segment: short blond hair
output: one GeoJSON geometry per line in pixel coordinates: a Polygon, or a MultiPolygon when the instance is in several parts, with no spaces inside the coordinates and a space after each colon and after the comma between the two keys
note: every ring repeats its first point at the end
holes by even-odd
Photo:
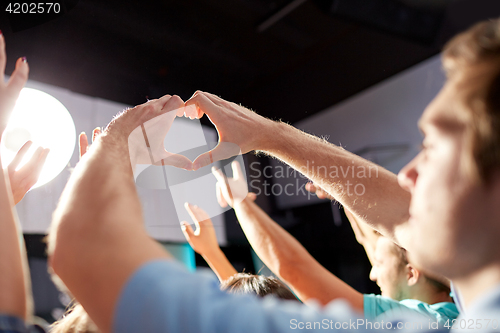
{"type": "Polygon", "coordinates": [[[474,176],[481,182],[487,182],[495,169],[500,169],[500,19],[496,19],[478,23],[466,31],[458,35],[448,42],[443,50],[442,56],[443,66],[449,78],[466,68],[480,64],[486,64],[488,69],[480,79],[484,83],[475,91],[473,96],[466,96],[466,108],[469,112],[465,115],[467,120],[466,129],[467,142],[472,156],[471,167],[474,176]]]}
{"type": "Polygon", "coordinates": [[[100,331],[86,312],[82,305],[76,302],[67,310],[67,311],[63,317],[51,325],[50,333],[100,333],[100,331]]]}

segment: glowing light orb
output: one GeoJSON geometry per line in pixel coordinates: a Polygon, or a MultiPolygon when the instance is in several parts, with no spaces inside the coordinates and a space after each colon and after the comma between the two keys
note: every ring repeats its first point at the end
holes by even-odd
{"type": "Polygon", "coordinates": [[[30,140],[34,143],[30,148],[17,168],[19,168],[26,163],[38,147],[49,148],[50,150],[38,181],[33,187],[34,188],[44,185],[56,177],[68,164],[74,152],[76,139],[76,131],[72,117],[64,105],[51,95],[35,89],[24,88],[21,92],[11,116],[7,127],[3,135],[0,150],[3,166],[6,167],[12,160],[18,151],[26,141],[30,140]]]}

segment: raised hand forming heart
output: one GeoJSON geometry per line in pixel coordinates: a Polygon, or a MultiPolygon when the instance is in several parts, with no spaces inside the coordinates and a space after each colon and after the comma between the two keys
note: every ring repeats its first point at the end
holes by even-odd
{"type": "Polygon", "coordinates": [[[168,100],[161,110],[168,108],[168,112],[162,112],[154,118],[150,117],[132,130],[129,139],[129,146],[132,165],[139,164],[170,165],[189,170],[197,170],[212,163],[254,150],[266,150],[268,144],[272,137],[273,126],[274,122],[257,114],[252,111],[234,103],[228,102],[212,94],[198,91],[185,104],[180,106],[181,100],[176,95],[174,101],[168,100]],[[215,148],[199,155],[192,163],[187,157],[165,151],[163,141],[171,126],[176,116],[184,116],[194,119],[201,118],[205,113],[215,126],[219,136],[219,142],[215,148]]]}
{"type": "Polygon", "coordinates": [[[169,110],[141,123],[132,130],[128,138],[128,144],[132,167],[138,164],[169,165],[188,170],[192,170],[192,162],[185,156],[168,152],[164,146],[164,140],[176,116],[185,116],[193,119],[196,115],[196,109],[193,107],[185,107],[182,101],[176,95],[174,99],[171,98],[166,101],[162,108],[163,109],[169,110]]]}
{"type": "Polygon", "coordinates": [[[267,150],[272,139],[273,131],[275,131],[274,122],[269,119],[265,118],[250,110],[234,103],[226,101],[215,95],[204,92],[198,91],[185,103],[186,107],[192,106],[196,106],[196,117],[200,118],[206,113],[210,120],[216,127],[219,137],[219,144],[213,149],[198,156],[193,163],[193,170],[197,170],[214,162],[254,150],[267,150]]]}

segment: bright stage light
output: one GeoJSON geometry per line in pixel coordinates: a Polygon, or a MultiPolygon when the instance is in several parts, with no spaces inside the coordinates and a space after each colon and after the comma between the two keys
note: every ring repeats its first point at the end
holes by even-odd
{"type": "Polygon", "coordinates": [[[51,149],[41,173],[40,178],[33,188],[41,186],[55,178],[67,165],[74,152],[76,137],[76,132],[73,120],[67,109],[57,99],[46,93],[35,89],[24,88],[21,92],[3,136],[0,151],[4,168],[11,162],[17,152],[28,139],[34,142],[18,168],[25,164],[39,146],[51,149]]]}

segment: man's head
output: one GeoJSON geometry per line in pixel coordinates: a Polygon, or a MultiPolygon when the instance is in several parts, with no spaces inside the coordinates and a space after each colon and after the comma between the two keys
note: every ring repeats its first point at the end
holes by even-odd
{"type": "Polygon", "coordinates": [[[76,302],[71,306],[71,307],[64,315],[61,319],[52,324],[50,331],[52,333],[100,333],[100,331],[86,312],[82,305],[76,302]]]}
{"type": "Polygon", "coordinates": [[[377,241],[375,249],[373,266],[369,276],[371,280],[377,283],[380,288],[382,296],[386,296],[399,301],[400,300],[408,298],[408,291],[406,265],[406,259],[402,257],[397,245],[390,240],[384,237],[379,237],[377,241]]]}
{"type": "Polygon", "coordinates": [[[420,120],[419,125],[424,135],[423,150],[399,174],[400,185],[412,192],[409,223],[412,237],[407,246],[414,262],[434,272],[455,279],[477,271],[499,261],[500,244],[497,240],[500,234],[500,149],[500,20],[480,23],[451,40],[443,51],[443,62],[447,75],[447,80],[443,88],[426,109],[420,120]]]}
{"type": "Polygon", "coordinates": [[[221,289],[230,293],[249,294],[254,294],[261,297],[272,295],[281,299],[299,301],[294,295],[281,281],[276,278],[259,275],[255,275],[246,273],[237,273],[227,280],[222,282],[221,289]]]}
{"type": "Polygon", "coordinates": [[[370,273],[370,279],[375,282],[380,287],[382,296],[386,296],[398,301],[412,298],[427,301],[429,295],[442,293],[449,294],[449,288],[443,284],[425,275],[413,265],[408,262],[405,250],[397,245],[390,239],[383,237],[379,237],[376,244],[374,256],[374,261],[372,269],[370,273]]]}

